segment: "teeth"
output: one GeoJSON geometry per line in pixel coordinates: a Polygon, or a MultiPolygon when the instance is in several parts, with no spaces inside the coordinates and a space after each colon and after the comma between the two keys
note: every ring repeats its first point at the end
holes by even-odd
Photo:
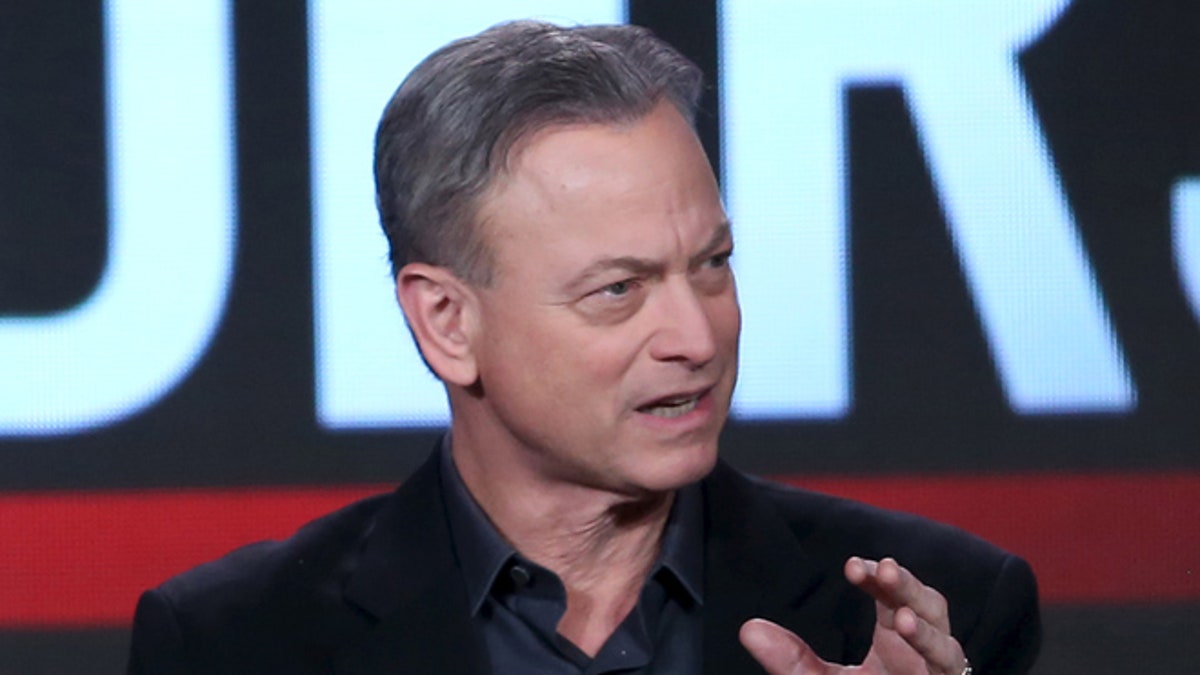
{"type": "Polygon", "coordinates": [[[699,398],[691,398],[677,403],[663,404],[651,406],[645,409],[646,413],[665,418],[674,418],[685,414],[695,409],[699,398]]]}

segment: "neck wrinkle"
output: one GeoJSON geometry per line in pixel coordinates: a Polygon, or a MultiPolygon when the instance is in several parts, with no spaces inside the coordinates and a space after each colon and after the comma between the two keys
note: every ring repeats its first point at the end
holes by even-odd
{"type": "Polygon", "coordinates": [[[521,456],[512,457],[499,447],[485,459],[471,448],[470,430],[456,427],[452,434],[452,460],[468,490],[500,534],[522,555],[556,573],[570,591],[589,593],[589,589],[609,588],[616,583],[633,586],[635,595],[659,555],[663,533],[675,496],[674,492],[658,493],[635,497],[617,494],[598,488],[551,479],[535,480],[540,472],[525,464],[529,459],[521,456]]]}

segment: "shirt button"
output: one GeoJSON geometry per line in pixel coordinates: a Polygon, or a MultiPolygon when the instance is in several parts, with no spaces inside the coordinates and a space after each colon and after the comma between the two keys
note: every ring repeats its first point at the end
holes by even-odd
{"type": "Polygon", "coordinates": [[[509,574],[512,581],[518,588],[522,588],[528,585],[531,580],[531,574],[523,565],[515,565],[510,568],[509,574]]]}

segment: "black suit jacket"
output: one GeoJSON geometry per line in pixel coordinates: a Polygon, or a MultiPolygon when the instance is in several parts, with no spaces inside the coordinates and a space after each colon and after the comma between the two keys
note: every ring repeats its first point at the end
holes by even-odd
{"type": "MultiPolygon", "coordinates": [[[[471,624],[464,585],[450,544],[436,454],[394,493],[364,500],[307,525],[286,541],[254,544],[184,574],[143,595],[135,618],[129,672],[135,674],[286,674],[489,673],[482,636],[471,624]]],[[[737,640],[740,624],[755,616],[769,618],[795,631],[826,659],[859,663],[870,646],[874,617],[873,600],[845,581],[841,570],[847,556],[893,557],[948,598],[953,629],[979,674],[1025,672],[1039,648],[1040,630],[1035,584],[1031,569],[1021,560],[959,530],[911,516],[750,479],[721,463],[705,481],[704,673],[762,673],[737,640]]]]}

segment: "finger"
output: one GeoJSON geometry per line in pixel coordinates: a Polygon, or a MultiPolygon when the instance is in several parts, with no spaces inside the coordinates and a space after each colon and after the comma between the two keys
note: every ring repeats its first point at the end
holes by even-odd
{"type": "Polygon", "coordinates": [[[925,585],[914,575],[890,557],[877,562],[851,557],[846,563],[844,572],[847,580],[866,591],[883,606],[891,610],[909,607],[925,620],[947,632],[949,628],[948,608],[945,598],[937,590],[925,585]]]}
{"type": "Polygon", "coordinates": [[[951,635],[926,621],[909,608],[905,607],[895,611],[894,622],[894,629],[926,662],[930,672],[961,673],[967,660],[960,645],[951,635]]]}
{"type": "Polygon", "coordinates": [[[829,665],[820,659],[801,638],[790,631],[772,622],[762,619],[751,619],[743,624],[739,632],[739,638],[742,644],[766,671],[769,675],[793,675],[824,674],[829,672],[829,665]]]}

